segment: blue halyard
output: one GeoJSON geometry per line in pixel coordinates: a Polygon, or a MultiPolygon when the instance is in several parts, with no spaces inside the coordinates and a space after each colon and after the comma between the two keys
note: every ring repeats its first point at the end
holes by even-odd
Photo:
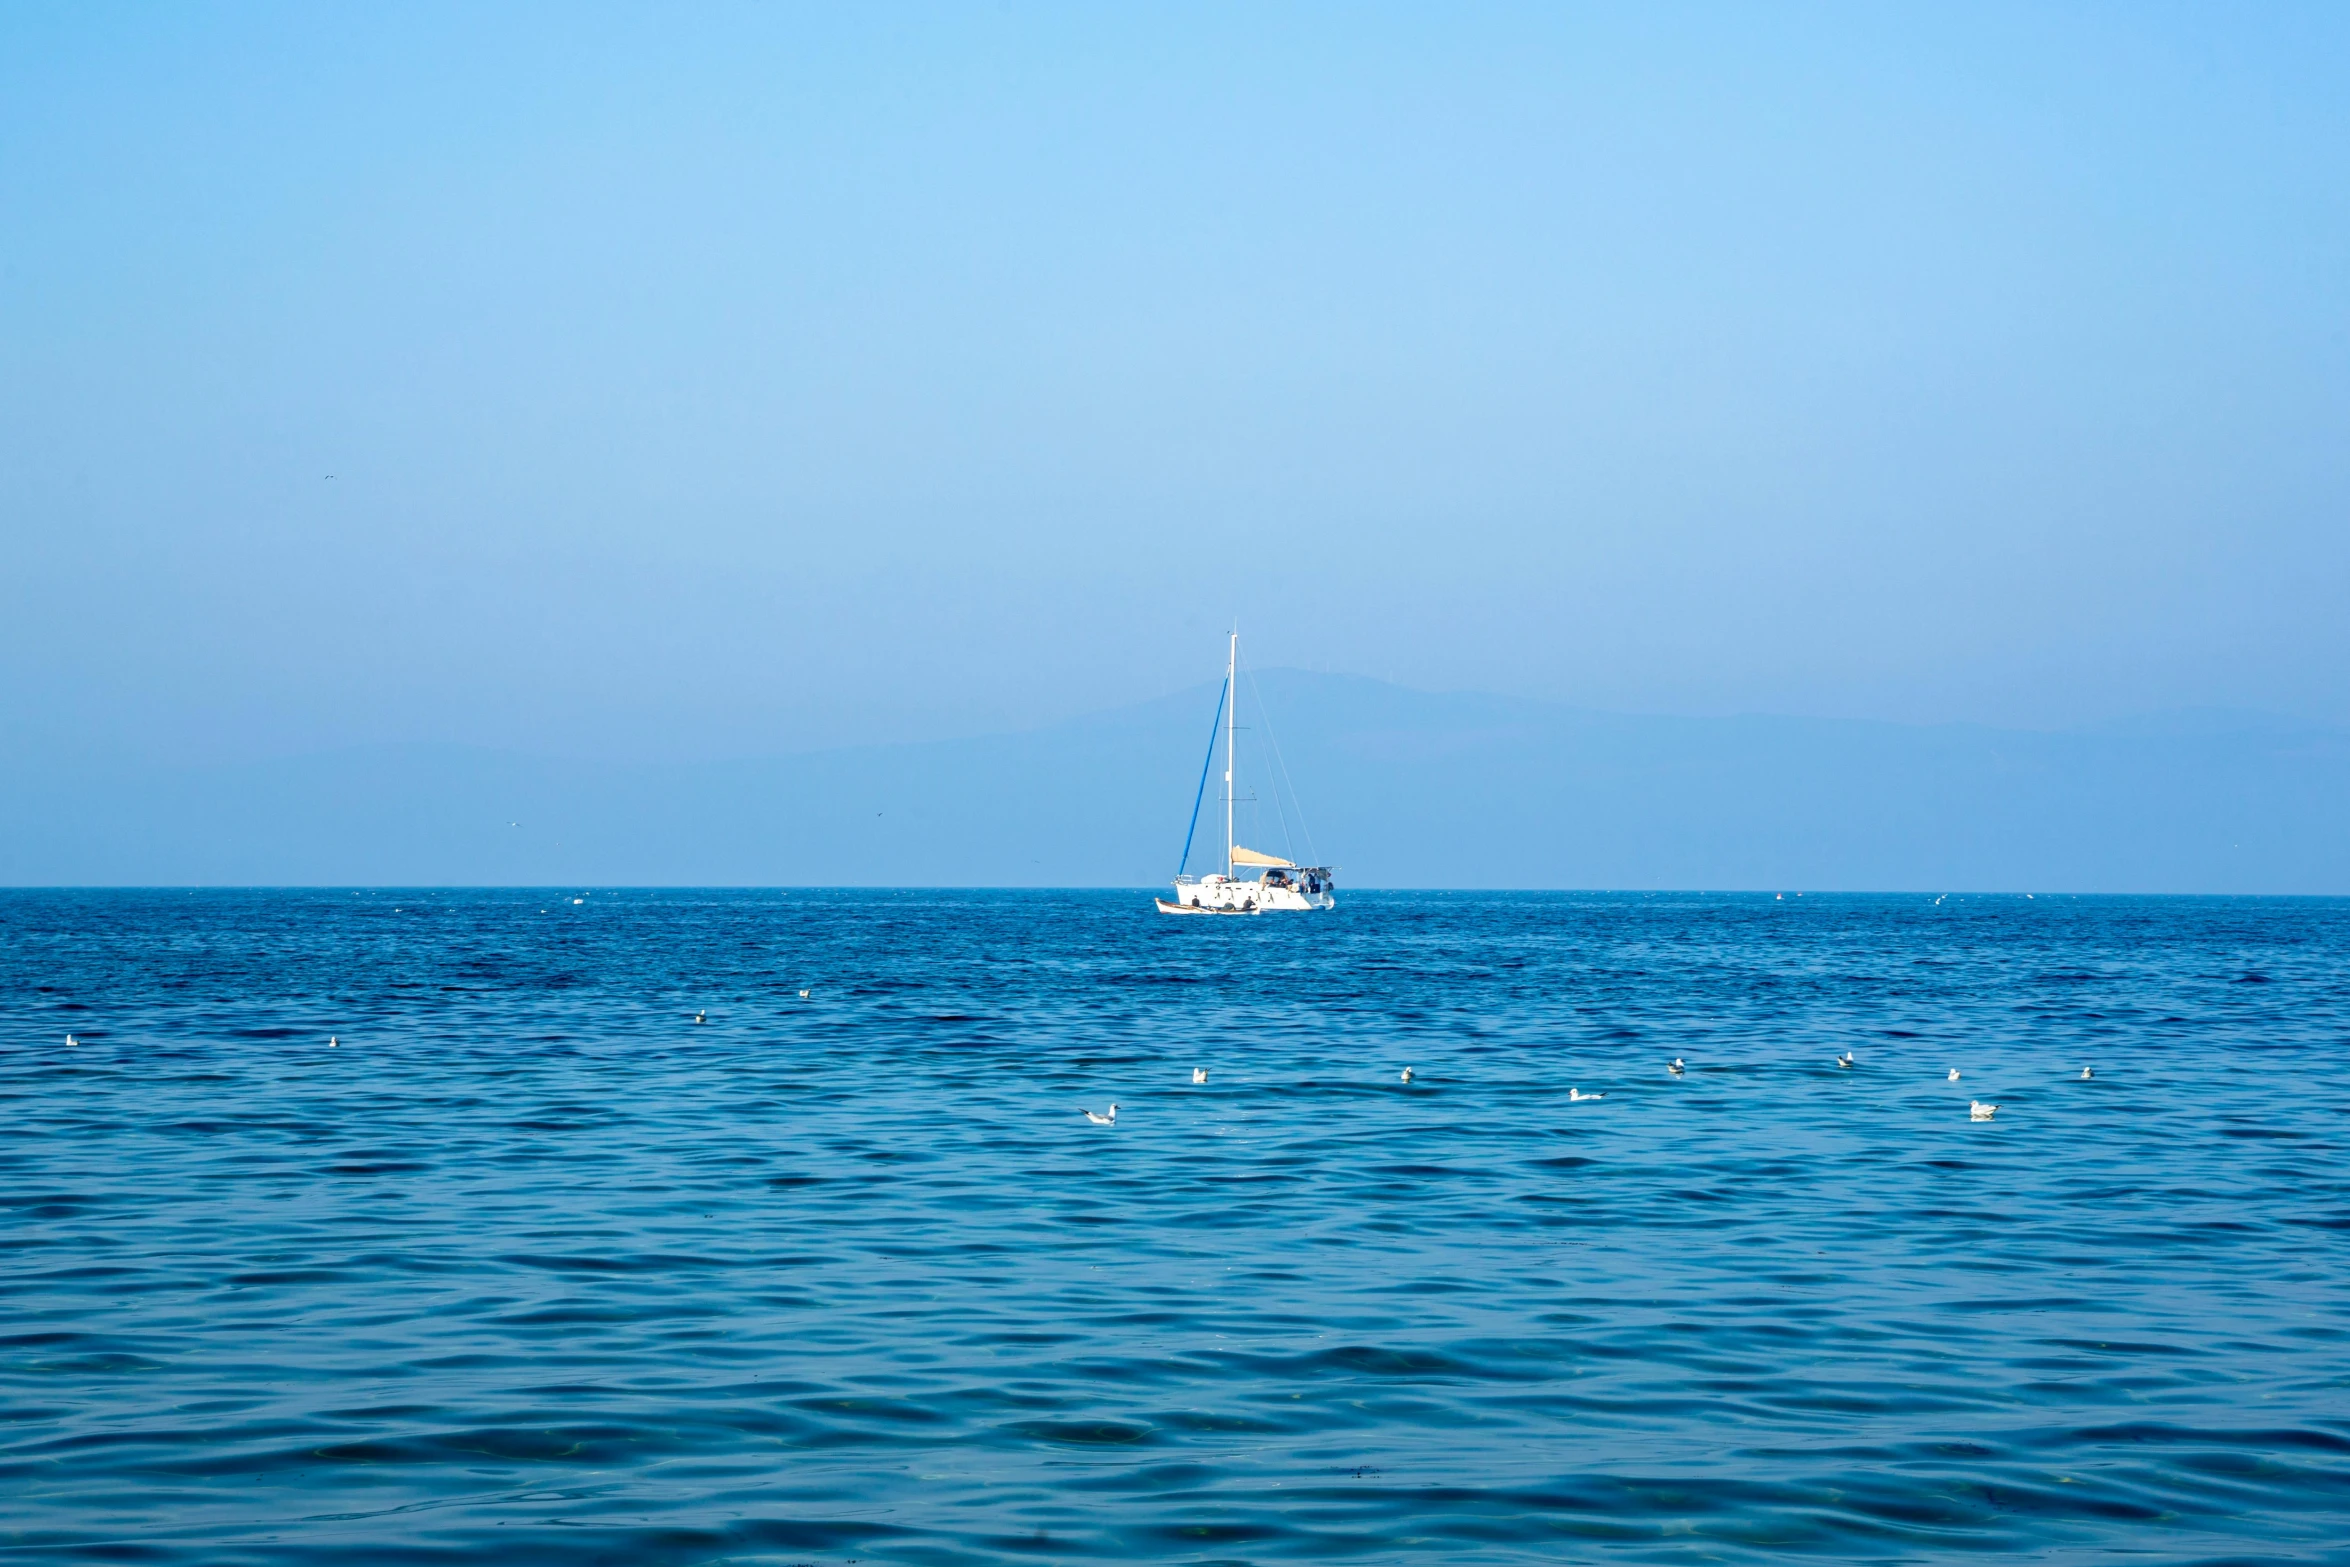
{"type": "Polygon", "coordinates": [[[1178,879],[1187,871],[1189,853],[1196,829],[1197,814],[1204,797],[1204,789],[1213,759],[1217,730],[1221,723],[1225,701],[1230,693],[1230,678],[1220,689],[1218,705],[1211,726],[1210,744],[1204,762],[1198,789],[1195,793],[1195,802],[1178,871],[1178,879]]]}

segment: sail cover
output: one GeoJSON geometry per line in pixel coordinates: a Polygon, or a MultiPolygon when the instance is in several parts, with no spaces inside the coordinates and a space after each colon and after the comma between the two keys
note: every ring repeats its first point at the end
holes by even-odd
{"type": "Polygon", "coordinates": [[[1232,851],[1232,860],[1235,865],[1280,868],[1297,868],[1292,861],[1259,852],[1248,848],[1235,846],[1232,851]]]}

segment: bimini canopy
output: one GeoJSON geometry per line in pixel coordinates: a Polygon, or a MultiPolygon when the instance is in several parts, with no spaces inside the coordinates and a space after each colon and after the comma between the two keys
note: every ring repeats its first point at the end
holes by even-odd
{"type": "Polygon", "coordinates": [[[1298,868],[1293,861],[1237,846],[1232,849],[1232,860],[1235,865],[1276,868],[1298,868]]]}

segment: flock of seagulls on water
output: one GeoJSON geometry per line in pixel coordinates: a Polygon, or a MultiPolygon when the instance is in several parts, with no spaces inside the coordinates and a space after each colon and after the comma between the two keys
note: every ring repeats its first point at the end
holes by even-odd
{"type": "MultiPolygon", "coordinates": [[[[1991,1121],[1999,1108],[1996,1103],[1969,1099],[1969,1117],[1971,1121],[1991,1121]]],[[[1090,1123],[1103,1126],[1114,1126],[1118,1106],[1112,1102],[1105,1113],[1086,1108],[1083,1112],[1090,1123]]],[[[1570,1086],[1568,1094],[1569,1103],[1586,1103],[1604,1100],[1606,1093],[1585,1093],[1578,1087],[1570,1086]]],[[[1685,1059],[1676,1056],[1666,1064],[1666,1070],[1674,1078],[1684,1077],[1687,1069],[1685,1059]]],[[[1839,1069],[1848,1070],[1855,1066],[1855,1055],[1848,1049],[1835,1057],[1832,1064],[1839,1069]]],[[[1209,1069],[1195,1066],[1191,1070],[1191,1083],[1204,1086],[1209,1080],[1209,1069]]],[[[1405,1066],[1399,1073],[1399,1082],[1408,1086],[1414,1079],[1414,1069],[1405,1066]]],[[[1962,1079],[1961,1071],[1954,1067],[1948,1070],[1946,1081],[1955,1083],[1962,1079]]],[[[2078,1080],[2089,1081],[2094,1077],[2092,1067],[2083,1065],[2078,1080]]]]}
{"type": "MultiPolygon", "coordinates": [[[[1994,1103],[1970,1099],[1969,1112],[1971,1121],[1988,1121],[1993,1119],[1999,1107],[1994,1103]]],[[[1118,1105],[1111,1103],[1102,1113],[1086,1107],[1083,1112],[1090,1123],[1106,1127],[1115,1125],[1118,1105]]],[[[1603,1093],[1586,1093],[1571,1085],[1568,1096],[1570,1103],[1598,1102],[1607,1096],[1603,1093]]],[[[1686,1074],[1686,1061],[1676,1056],[1667,1063],[1666,1071],[1676,1079],[1686,1074]]],[[[1854,1054],[1848,1049],[1834,1058],[1833,1064],[1839,1069],[1851,1069],[1855,1064],[1854,1054]]],[[[1209,1069],[1195,1066],[1191,1070],[1191,1083],[1197,1087],[1209,1082],[1209,1069]]],[[[1408,1086],[1414,1079],[1414,1070],[1407,1066],[1399,1072],[1399,1082],[1408,1086]]],[[[1960,1069],[1953,1067],[1948,1070],[1946,1081],[1953,1083],[1963,1080],[1960,1069]]],[[[2092,1067],[2083,1065],[2078,1081],[2094,1080],[2092,1067]]],[[[78,1048],[80,1041],[69,1032],[64,1038],[65,1047],[78,1048]]],[[[694,1013],[693,1022],[698,1025],[707,1022],[705,1010],[694,1013]]],[[[339,1048],[339,1037],[330,1035],[326,1048],[339,1048]]],[[[799,990],[800,999],[808,999],[811,991],[799,990]]]]}

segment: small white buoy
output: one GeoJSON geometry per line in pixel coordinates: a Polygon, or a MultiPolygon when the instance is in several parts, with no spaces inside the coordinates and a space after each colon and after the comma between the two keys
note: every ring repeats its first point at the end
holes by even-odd
{"type": "Polygon", "coordinates": [[[1998,1107],[1996,1104],[1974,1101],[1970,1101],[1970,1120],[1988,1120],[1992,1119],[1998,1107]]]}
{"type": "Polygon", "coordinates": [[[1192,1084],[1197,1085],[1205,1085],[1208,1081],[1208,1070],[1202,1067],[1194,1067],[1192,1071],[1192,1084]]]}
{"type": "Polygon", "coordinates": [[[1084,1112],[1088,1120],[1094,1124],[1106,1126],[1113,1125],[1117,1111],[1117,1105],[1113,1103],[1107,1107],[1107,1113],[1097,1113],[1088,1108],[1084,1112]]]}
{"type": "Polygon", "coordinates": [[[1850,1068],[1854,1063],[1852,1052],[1848,1050],[1836,1058],[1835,1065],[1840,1068],[1850,1068]]]}
{"type": "Polygon", "coordinates": [[[1604,1099],[1605,1094],[1582,1094],[1579,1089],[1570,1087],[1570,1102],[1588,1102],[1604,1099]]]}
{"type": "Polygon", "coordinates": [[[1685,1070],[1685,1062],[1680,1058],[1676,1057],[1668,1064],[1668,1071],[1673,1075],[1678,1076],[1683,1074],[1685,1070]]]}
{"type": "Polygon", "coordinates": [[[1948,1073],[1947,1080],[1951,1082],[1956,1082],[1961,1080],[1961,1073],[1957,1068],[1951,1068],[1948,1073]]]}
{"type": "Polygon", "coordinates": [[[573,905],[582,905],[585,899],[576,897],[570,901],[572,901],[573,905]]]}
{"type": "Polygon", "coordinates": [[[807,989],[801,989],[798,993],[800,999],[809,999],[811,992],[807,989]]]}
{"type": "Polygon", "coordinates": [[[1413,1079],[1413,1068],[1407,1067],[1400,1072],[1400,1081],[1405,1084],[1409,1084],[1413,1079]]]}
{"type": "Polygon", "coordinates": [[[2080,1076],[2080,1080],[2090,1080],[2093,1075],[2090,1067],[2084,1066],[2081,1071],[2080,1076]]]}

